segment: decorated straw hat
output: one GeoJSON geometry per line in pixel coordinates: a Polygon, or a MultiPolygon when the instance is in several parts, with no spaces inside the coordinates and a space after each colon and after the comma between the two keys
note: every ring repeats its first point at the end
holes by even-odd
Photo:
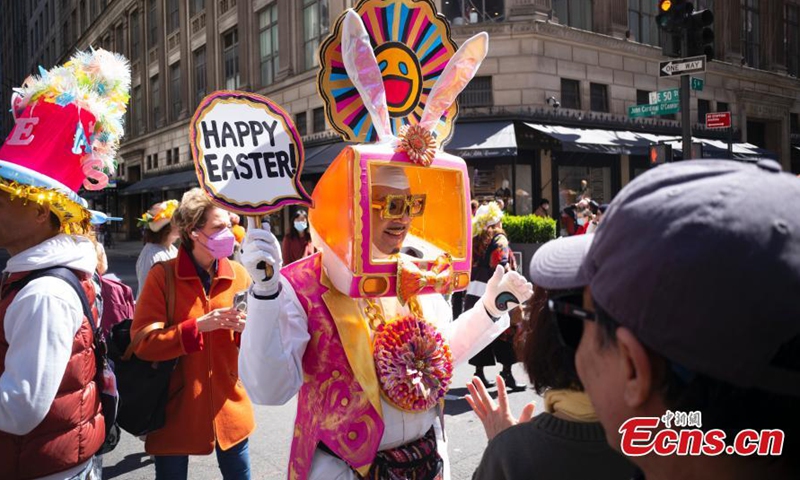
{"type": "Polygon", "coordinates": [[[130,81],[130,69],[127,61],[123,56],[103,50],[92,50],[77,53],[65,64],[48,71],[40,67],[38,76],[28,77],[12,96],[12,110],[16,124],[0,149],[0,189],[11,194],[12,198],[19,198],[47,205],[58,218],[64,231],[69,233],[88,230],[91,216],[86,203],[76,192],[81,186],[88,190],[101,190],[107,185],[109,176],[115,173],[116,165],[115,156],[123,130],[123,119],[129,97],[130,81]]]}
{"type": "Polygon", "coordinates": [[[138,226],[142,228],[146,227],[155,232],[159,231],[170,222],[179,205],[178,200],[168,200],[154,205],[137,220],[138,226]]]}

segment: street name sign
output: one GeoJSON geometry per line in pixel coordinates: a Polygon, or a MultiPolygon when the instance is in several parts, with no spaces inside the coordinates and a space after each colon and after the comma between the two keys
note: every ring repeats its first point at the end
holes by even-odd
{"type": "Polygon", "coordinates": [[[706,72],[706,57],[702,55],[699,56],[660,62],[659,71],[659,77],[665,77],[680,76],[706,72]]]}
{"type": "Polygon", "coordinates": [[[652,106],[652,104],[666,103],[679,101],[680,95],[679,96],[680,89],[674,89],[652,92],[649,93],[649,102],[652,106]]]}
{"type": "Polygon", "coordinates": [[[731,124],[731,112],[719,112],[715,113],[706,113],[706,128],[730,128],[731,124]]]}
{"type": "Polygon", "coordinates": [[[695,77],[691,77],[690,82],[691,80],[690,86],[692,90],[698,91],[702,91],[704,87],[704,80],[700,78],[695,77]]]}
{"type": "Polygon", "coordinates": [[[644,117],[672,114],[680,111],[680,102],[676,100],[675,101],[663,103],[643,105],[637,105],[629,107],[629,115],[631,118],[644,117]]]}

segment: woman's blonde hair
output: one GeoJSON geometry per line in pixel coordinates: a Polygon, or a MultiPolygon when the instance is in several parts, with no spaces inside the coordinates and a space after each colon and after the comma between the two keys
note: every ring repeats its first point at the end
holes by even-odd
{"type": "Polygon", "coordinates": [[[179,230],[182,245],[188,250],[193,250],[193,241],[190,234],[193,230],[204,228],[206,221],[206,211],[214,206],[212,202],[200,188],[193,188],[184,194],[178,208],[175,212],[171,221],[179,230]]]}

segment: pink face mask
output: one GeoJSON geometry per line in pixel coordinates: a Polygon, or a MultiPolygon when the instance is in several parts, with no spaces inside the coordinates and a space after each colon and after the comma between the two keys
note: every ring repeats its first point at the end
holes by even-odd
{"type": "Polygon", "coordinates": [[[209,251],[215,259],[220,259],[228,257],[233,253],[235,242],[235,237],[229,228],[225,228],[210,236],[200,231],[200,232],[207,240],[204,245],[209,251]]]}

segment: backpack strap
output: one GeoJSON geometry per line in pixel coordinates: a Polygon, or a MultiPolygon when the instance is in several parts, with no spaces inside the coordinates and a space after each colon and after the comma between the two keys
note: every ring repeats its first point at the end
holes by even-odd
{"type": "Polygon", "coordinates": [[[165,295],[165,299],[167,307],[167,319],[166,323],[156,322],[146,326],[135,335],[122,357],[122,360],[128,360],[133,354],[135,347],[150,333],[155,330],[167,327],[171,325],[173,321],[175,302],[174,273],[172,268],[168,265],[168,261],[164,261],[156,263],[162,267],[165,272],[166,288],[165,295]]]}
{"type": "Polygon", "coordinates": [[[49,276],[58,278],[66,282],[75,292],[79,297],[82,307],[83,312],[95,332],[99,326],[99,319],[94,318],[89,302],[77,276],[74,272],[65,267],[51,267],[46,269],[36,270],[25,277],[13,283],[12,286],[18,292],[30,282],[36,279],[49,276]]]}

